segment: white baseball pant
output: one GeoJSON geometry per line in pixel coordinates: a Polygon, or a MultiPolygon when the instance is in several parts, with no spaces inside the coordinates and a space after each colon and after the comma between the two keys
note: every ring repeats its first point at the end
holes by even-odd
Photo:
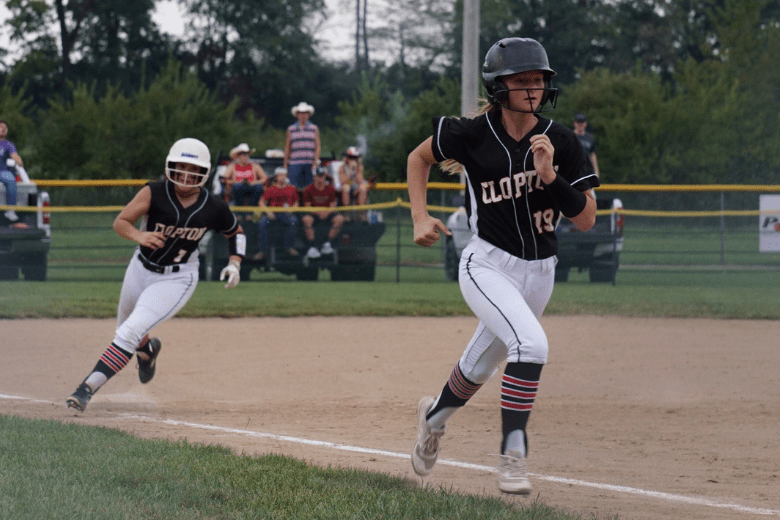
{"type": "Polygon", "coordinates": [[[166,320],[171,318],[186,305],[196,289],[199,277],[198,270],[198,262],[179,264],[179,272],[162,274],[149,271],[143,266],[136,253],[128,265],[120,294],[117,317],[117,327],[113,343],[129,353],[134,353],[141,340],[153,327],[166,320]]]}
{"type": "Polygon", "coordinates": [[[494,246],[474,235],[462,254],[459,267],[459,283],[463,297],[480,322],[459,363],[461,370],[466,378],[473,383],[482,384],[489,380],[503,361],[546,364],[548,352],[548,340],[539,320],[552,294],[557,257],[528,261],[512,255],[494,246]]]}

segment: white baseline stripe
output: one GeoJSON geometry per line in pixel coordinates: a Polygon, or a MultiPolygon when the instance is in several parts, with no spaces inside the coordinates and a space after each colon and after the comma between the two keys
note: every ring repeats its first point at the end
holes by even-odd
{"type": "MultiPolygon", "coordinates": [[[[262,438],[345,451],[405,459],[409,457],[409,453],[400,453],[289,436],[182,421],[121,413],[116,418],[122,420],[133,420],[179,426],[257,438],[262,438]]],[[[659,499],[666,501],[733,510],[743,513],[772,516],[780,516],[780,510],[751,507],[705,499],[616,485],[597,483],[573,479],[530,473],[528,474],[540,480],[576,486],[592,488],[659,499]]],[[[489,472],[495,472],[493,467],[461,462],[450,459],[441,459],[436,463],[461,468],[489,472]]],[[[0,394],[0,399],[19,400],[36,403],[57,404],[50,401],[10,395],[0,394]]]]}

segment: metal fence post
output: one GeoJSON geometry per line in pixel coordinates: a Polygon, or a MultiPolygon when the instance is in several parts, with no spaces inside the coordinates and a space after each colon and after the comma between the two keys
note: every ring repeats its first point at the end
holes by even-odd
{"type": "Polygon", "coordinates": [[[399,204],[396,208],[396,227],[397,231],[396,254],[396,282],[400,284],[400,274],[401,252],[401,212],[402,206],[399,204]]]}
{"type": "Polygon", "coordinates": [[[721,205],[720,228],[720,237],[721,247],[720,251],[721,265],[725,265],[725,191],[721,191],[721,205]]]}

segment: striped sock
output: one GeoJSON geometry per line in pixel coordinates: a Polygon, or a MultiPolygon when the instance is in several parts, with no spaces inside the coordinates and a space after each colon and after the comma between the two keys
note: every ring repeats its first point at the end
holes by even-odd
{"type": "Polygon", "coordinates": [[[527,436],[525,432],[527,424],[537,393],[541,372],[543,365],[531,363],[508,363],[502,378],[501,392],[502,426],[503,431],[501,453],[504,453],[506,449],[514,449],[525,453],[527,449],[527,436]],[[506,441],[510,438],[522,438],[525,446],[508,446],[506,441]],[[510,435],[517,430],[524,431],[524,436],[510,435]]]}
{"type": "Polygon", "coordinates": [[[460,369],[458,364],[456,364],[447,383],[444,387],[434,406],[429,412],[426,417],[431,425],[435,427],[442,426],[450,416],[454,413],[457,408],[464,406],[469,399],[477,392],[482,385],[473,383],[466,378],[460,369]]]}
{"type": "Polygon", "coordinates": [[[92,389],[94,393],[109,379],[126,366],[132,357],[132,353],[126,352],[112,343],[103,354],[90,375],[84,380],[92,389]]]}

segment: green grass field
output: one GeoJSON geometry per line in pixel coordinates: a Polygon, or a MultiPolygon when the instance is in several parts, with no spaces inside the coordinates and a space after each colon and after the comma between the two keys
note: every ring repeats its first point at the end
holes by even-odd
{"type": "Polygon", "coordinates": [[[321,468],[281,455],[250,456],[232,453],[228,448],[190,444],[185,441],[141,440],[118,430],[48,421],[0,416],[0,517],[7,520],[38,519],[122,520],[225,519],[417,519],[421,518],[574,520],[582,517],[562,513],[537,502],[518,507],[494,498],[461,494],[439,489],[421,489],[398,477],[349,469],[321,468]]]}
{"type": "MultiPolygon", "coordinates": [[[[780,310],[775,296],[780,289],[780,273],[773,271],[660,271],[624,270],[619,272],[616,285],[588,283],[587,273],[571,273],[569,282],[557,283],[546,314],[583,314],[668,317],[705,317],[729,319],[780,319],[780,310]]],[[[353,315],[368,316],[451,316],[472,314],[463,301],[457,283],[440,281],[430,282],[331,282],[326,279],[315,282],[299,282],[279,274],[270,274],[265,278],[241,283],[233,290],[225,290],[221,282],[201,282],[193,298],[179,315],[187,317],[200,317],[353,315]]],[[[0,282],[0,319],[21,318],[114,317],[121,281],[74,281],[20,282],[0,282]]],[[[427,274],[429,279],[442,277],[440,270],[417,268],[420,280],[427,274]]],[[[379,268],[379,279],[393,278],[395,268],[379,268]]]]}

